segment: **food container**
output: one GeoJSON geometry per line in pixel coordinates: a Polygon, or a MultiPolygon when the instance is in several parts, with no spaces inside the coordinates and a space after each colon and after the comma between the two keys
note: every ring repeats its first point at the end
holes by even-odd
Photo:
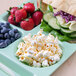
{"type": "MultiPolygon", "coordinates": [[[[0,66],[2,66],[2,63],[4,67],[5,65],[5,69],[6,68],[4,71],[7,73],[7,75],[5,76],[9,75],[9,73],[11,70],[13,74],[10,76],[49,76],[60,66],[75,52],[76,48],[76,44],[71,44],[67,42],[59,42],[60,45],[63,51],[63,55],[60,61],[57,63],[53,65],[48,67],[44,67],[40,68],[32,67],[24,63],[21,63],[18,59],[15,54],[16,53],[18,44],[22,41],[22,37],[26,35],[29,33],[33,34],[32,35],[37,33],[40,29],[40,25],[36,27],[30,31],[26,31],[20,28],[13,25],[10,26],[13,28],[15,28],[19,30],[22,36],[21,38],[20,38],[5,48],[1,49],[0,50],[0,61],[1,65],[0,66]],[[9,69],[7,72],[6,71],[7,68],[8,70],[9,69]]],[[[5,13],[0,16],[0,21],[5,22],[7,21],[8,15],[6,11],[5,13]]],[[[35,0],[29,0],[25,3],[30,2],[31,2],[35,4],[36,10],[37,8],[37,1],[35,0]]],[[[0,76],[4,76],[5,75],[2,70],[4,69],[2,69],[0,68],[1,69],[0,74],[3,74],[0,76]]],[[[47,34],[46,32],[45,34],[47,34]]]]}

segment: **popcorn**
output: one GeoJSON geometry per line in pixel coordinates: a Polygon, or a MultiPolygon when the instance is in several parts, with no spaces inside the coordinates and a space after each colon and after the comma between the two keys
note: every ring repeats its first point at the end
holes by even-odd
{"type": "Polygon", "coordinates": [[[33,57],[32,54],[27,53],[23,55],[26,57],[32,58],[33,57]]]}
{"type": "Polygon", "coordinates": [[[41,64],[35,61],[33,61],[33,66],[36,67],[41,67],[41,64]]]}
{"type": "Polygon", "coordinates": [[[49,66],[48,61],[49,60],[44,60],[42,63],[43,68],[44,67],[48,67],[49,66]]]}
{"type": "Polygon", "coordinates": [[[51,60],[54,60],[54,56],[49,56],[50,61],[51,60]]]}
{"type": "Polygon", "coordinates": [[[37,44],[37,41],[36,40],[32,40],[31,43],[32,47],[33,46],[37,44]]]}
{"type": "Polygon", "coordinates": [[[60,59],[59,55],[57,54],[55,54],[54,57],[54,61],[59,61],[60,59]]]}
{"type": "Polygon", "coordinates": [[[52,65],[52,63],[53,62],[49,61],[49,65],[52,65]]]}
{"type": "Polygon", "coordinates": [[[48,52],[47,50],[43,52],[43,57],[49,57],[50,55],[49,50],[48,52]]]}
{"type": "Polygon", "coordinates": [[[57,36],[55,39],[54,36],[50,34],[47,36],[46,37],[43,33],[42,35],[43,30],[41,29],[38,33],[32,36],[31,35],[31,34],[26,35],[28,36],[23,37],[23,41],[25,42],[20,42],[19,46],[18,44],[18,49],[16,53],[16,56],[18,56],[20,61],[27,63],[32,66],[37,67],[42,67],[40,66],[47,67],[55,63],[60,60],[61,54],[62,56],[62,51],[58,43],[58,41],[57,36]]]}

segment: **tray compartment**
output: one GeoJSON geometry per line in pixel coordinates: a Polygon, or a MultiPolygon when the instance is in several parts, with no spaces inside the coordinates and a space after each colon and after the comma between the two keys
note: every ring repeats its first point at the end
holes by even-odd
{"type": "MultiPolygon", "coordinates": [[[[76,44],[70,44],[66,42],[60,42],[60,45],[61,45],[63,52],[63,55],[60,61],[57,63],[51,66],[48,67],[45,67],[45,68],[35,68],[35,67],[32,67],[22,63],[17,58],[15,54],[17,50],[17,46],[18,46],[18,44],[23,40],[21,39],[15,42],[14,44],[10,45],[11,49],[9,47],[8,50],[5,51],[1,51],[1,54],[4,56],[9,60],[17,65],[23,68],[26,70],[27,69],[28,71],[38,76],[48,76],[53,73],[62,64],[75,52],[76,48],[75,48],[76,44]],[[73,48],[71,48],[73,46],[73,48]],[[73,50],[71,51],[71,50],[73,50]],[[68,46],[67,45],[68,45],[68,46]],[[67,46],[67,47],[66,46],[67,46]],[[11,53],[10,53],[11,52],[11,53]]],[[[40,29],[38,25],[36,28],[30,31],[29,33],[36,34],[40,29]]],[[[25,32],[25,35],[28,34],[28,32],[25,32]]]]}
{"type": "MultiPolygon", "coordinates": [[[[62,46],[63,54],[63,55],[60,61],[57,63],[51,66],[43,68],[37,68],[29,66],[25,64],[24,64],[18,60],[15,54],[16,53],[18,44],[22,41],[22,37],[28,34],[28,33],[32,33],[32,35],[37,33],[40,29],[40,26],[35,27],[35,28],[30,31],[26,31],[22,29],[19,27],[12,25],[10,26],[13,28],[17,28],[21,33],[22,35],[23,36],[11,44],[7,47],[3,49],[0,49],[0,62],[1,62],[6,65],[6,66],[10,68],[17,73],[21,75],[19,76],[49,76],[50,75],[60,66],[75,52],[76,48],[76,44],[72,44],[65,42],[60,42],[61,48],[62,46]]],[[[8,18],[7,12],[3,14],[0,16],[0,21],[2,21],[6,22],[7,20],[7,16],[8,18]]],[[[36,8],[37,8],[37,4],[36,6],[37,0],[28,0],[28,2],[32,2],[35,3],[36,8]]],[[[46,35],[48,34],[46,33],[45,33],[46,35]]],[[[22,4],[21,6],[23,6],[22,4]]]]}

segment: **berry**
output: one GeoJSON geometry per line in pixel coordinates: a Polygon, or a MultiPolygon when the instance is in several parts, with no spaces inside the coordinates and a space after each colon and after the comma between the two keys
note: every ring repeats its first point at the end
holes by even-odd
{"type": "Polygon", "coordinates": [[[34,23],[32,18],[29,18],[28,21],[22,21],[20,26],[22,27],[20,28],[24,28],[22,29],[29,31],[27,30],[32,30],[34,27],[34,23]]]}
{"type": "Polygon", "coordinates": [[[9,30],[5,27],[3,27],[1,31],[2,35],[3,33],[7,33],[8,31],[9,30]]]}
{"type": "Polygon", "coordinates": [[[22,36],[18,33],[15,34],[15,39],[18,39],[22,36]]]}
{"type": "Polygon", "coordinates": [[[13,29],[14,33],[18,33],[18,30],[17,29],[13,29]]]}
{"type": "Polygon", "coordinates": [[[20,9],[17,7],[13,7],[10,12],[12,15],[15,15],[16,10],[20,9]]]}
{"type": "Polygon", "coordinates": [[[11,40],[10,39],[6,39],[5,42],[5,44],[9,45],[10,43],[11,45],[11,40]]]}
{"type": "Polygon", "coordinates": [[[29,13],[33,13],[35,11],[35,7],[33,3],[26,3],[23,8],[29,13]]]}
{"type": "Polygon", "coordinates": [[[0,48],[3,48],[7,46],[8,45],[4,42],[1,42],[0,44],[0,48]]]}
{"type": "Polygon", "coordinates": [[[8,28],[9,28],[10,24],[11,23],[7,22],[2,26],[8,28]]]}
{"type": "Polygon", "coordinates": [[[15,40],[15,38],[11,38],[11,42],[14,42],[15,40]]]}
{"type": "Polygon", "coordinates": [[[3,27],[0,27],[0,32],[2,28],[3,27]]]}
{"type": "Polygon", "coordinates": [[[15,17],[12,15],[11,14],[8,18],[8,22],[14,25],[18,25],[17,24],[15,21],[15,17]]]}
{"type": "Polygon", "coordinates": [[[9,28],[9,25],[5,25],[7,24],[3,25],[3,27],[9,28]]]}
{"type": "Polygon", "coordinates": [[[34,21],[35,25],[39,25],[41,22],[42,17],[43,19],[43,13],[40,11],[36,11],[32,16],[32,17],[34,21]]]}
{"type": "Polygon", "coordinates": [[[4,23],[0,23],[0,27],[3,28],[4,27],[9,28],[10,24],[11,23],[8,22],[4,23]]]}
{"type": "Polygon", "coordinates": [[[0,22],[0,48],[3,48],[7,46],[13,42],[17,39],[21,37],[21,35],[20,35],[18,30],[16,29],[12,29],[8,26],[10,26],[10,23],[9,22],[3,23],[0,22]]]}
{"type": "Polygon", "coordinates": [[[4,36],[5,38],[9,39],[10,37],[8,33],[5,33],[4,36]]]}
{"type": "Polygon", "coordinates": [[[13,37],[14,37],[15,34],[13,30],[10,30],[9,33],[10,36],[13,37]]]}
{"type": "Polygon", "coordinates": [[[3,34],[0,34],[0,38],[3,38],[3,34]]]}
{"type": "Polygon", "coordinates": [[[0,39],[0,43],[3,42],[5,41],[2,39],[0,39]]]}
{"type": "Polygon", "coordinates": [[[25,9],[20,9],[15,12],[16,22],[20,22],[21,21],[27,17],[27,14],[25,9]]]}
{"type": "Polygon", "coordinates": [[[12,30],[10,29],[9,27],[8,31],[12,30]]]}
{"type": "Polygon", "coordinates": [[[4,25],[4,23],[2,22],[0,22],[0,26],[4,25]]]}
{"type": "Polygon", "coordinates": [[[10,23],[8,22],[6,22],[6,25],[10,26],[10,23]]]}

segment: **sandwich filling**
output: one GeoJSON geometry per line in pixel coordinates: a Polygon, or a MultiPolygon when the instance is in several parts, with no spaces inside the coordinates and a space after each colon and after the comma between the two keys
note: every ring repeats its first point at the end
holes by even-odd
{"type": "Polygon", "coordinates": [[[40,28],[42,28],[45,32],[49,32],[56,37],[57,36],[60,41],[66,41],[75,40],[76,38],[76,7],[73,6],[76,6],[76,0],[71,0],[73,1],[67,0],[42,0],[43,4],[44,2],[46,6],[47,3],[47,7],[46,14],[43,10],[44,13],[42,22],[40,28]]]}
{"type": "Polygon", "coordinates": [[[74,16],[70,14],[63,11],[58,11],[57,13],[56,9],[53,9],[54,15],[57,19],[59,21],[60,25],[64,25],[68,26],[69,24],[69,29],[73,31],[76,31],[76,16],[74,16]]]}

